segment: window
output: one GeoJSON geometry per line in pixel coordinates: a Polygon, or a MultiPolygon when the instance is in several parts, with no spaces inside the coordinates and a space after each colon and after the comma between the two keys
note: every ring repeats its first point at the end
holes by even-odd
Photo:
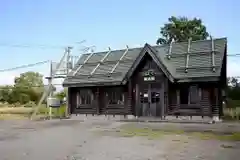
{"type": "Polygon", "coordinates": [[[199,95],[198,91],[199,91],[197,86],[196,85],[194,86],[190,86],[189,93],[189,103],[192,104],[197,104],[199,100],[199,95]]]}
{"type": "Polygon", "coordinates": [[[124,94],[120,91],[111,91],[107,93],[108,101],[109,104],[115,104],[124,105],[124,94]]]}
{"type": "Polygon", "coordinates": [[[91,104],[93,99],[93,95],[91,91],[92,90],[84,90],[77,92],[77,106],[82,105],[89,105],[91,104]]]}
{"type": "Polygon", "coordinates": [[[186,86],[180,89],[180,103],[183,104],[195,104],[199,103],[199,98],[200,98],[199,94],[199,90],[197,85],[195,85],[188,87],[186,86]]]}
{"type": "Polygon", "coordinates": [[[189,88],[188,87],[184,87],[180,89],[180,104],[188,104],[188,100],[189,88]]]}
{"type": "Polygon", "coordinates": [[[168,99],[168,103],[171,105],[177,104],[177,93],[174,91],[170,90],[169,93],[168,99]]]}

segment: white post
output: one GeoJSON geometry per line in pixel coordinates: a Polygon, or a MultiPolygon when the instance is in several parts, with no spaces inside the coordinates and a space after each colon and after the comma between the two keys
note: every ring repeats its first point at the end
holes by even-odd
{"type": "MultiPolygon", "coordinates": [[[[52,62],[51,60],[50,67],[50,76],[48,82],[49,87],[50,85],[49,89],[50,87],[49,97],[47,98],[51,98],[52,96],[52,88],[53,90],[52,85],[52,77],[53,79],[52,70],[52,62]]],[[[49,117],[50,121],[52,118],[52,107],[49,106],[49,105],[48,103],[49,112],[49,117]]]]}

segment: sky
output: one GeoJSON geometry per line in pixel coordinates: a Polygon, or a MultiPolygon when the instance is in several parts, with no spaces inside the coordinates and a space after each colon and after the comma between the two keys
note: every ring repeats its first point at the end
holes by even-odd
{"type": "MultiPolygon", "coordinates": [[[[74,47],[72,54],[77,55],[81,54],[81,47],[95,45],[95,51],[100,51],[107,50],[108,46],[112,49],[118,49],[125,48],[127,44],[130,47],[136,47],[143,46],[146,42],[150,44],[155,44],[157,39],[160,35],[160,29],[170,16],[186,16],[190,18],[196,17],[201,18],[209,33],[215,38],[227,37],[228,41],[228,54],[240,54],[239,29],[240,23],[239,18],[240,2],[237,0],[203,0],[199,1],[187,0],[165,0],[167,1],[153,0],[144,1],[138,0],[123,0],[119,1],[109,0],[44,0],[39,1],[27,0],[6,0],[0,2],[0,53],[1,57],[0,70],[37,62],[46,60],[59,61],[63,55],[64,51],[63,47],[72,46],[74,47]],[[14,45],[26,45],[30,47],[14,47],[14,45]],[[87,41],[82,44],[77,43],[83,40],[87,41]],[[40,48],[39,45],[44,45],[46,48],[40,48]]],[[[45,64],[34,67],[5,72],[0,72],[0,85],[5,84],[12,84],[15,76],[27,71],[37,71],[48,77],[49,71],[49,64],[45,64]]],[[[240,76],[240,56],[238,57],[228,57],[228,76],[240,76]]],[[[61,78],[53,82],[56,83],[62,83],[61,78]]]]}

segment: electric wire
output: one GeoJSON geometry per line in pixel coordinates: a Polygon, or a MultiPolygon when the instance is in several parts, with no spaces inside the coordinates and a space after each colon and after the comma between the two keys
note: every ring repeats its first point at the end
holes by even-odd
{"type": "Polygon", "coordinates": [[[1,69],[0,72],[13,71],[14,70],[26,68],[31,67],[38,65],[45,64],[45,63],[49,63],[51,61],[49,60],[45,60],[47,61],[42,61],[30,64],[26,64],[19,66],[5,69],[1,69]]]}
{"type": "Polygon", "coordinates": [[[13,48],[32,48],[47,49],[63,49],[66,47],[62,46],[57,46],[45,45],[39,44],[41,45],[37,44],[39,45],[35,44],[12,44],[4,43],[0,43],[0,47],[13,48]]]}
{"type": "Polygon", "coordinates": [[[231,57],[233,57],[240,56],[240,54],[229,54],[226,56],[231,57]]]}

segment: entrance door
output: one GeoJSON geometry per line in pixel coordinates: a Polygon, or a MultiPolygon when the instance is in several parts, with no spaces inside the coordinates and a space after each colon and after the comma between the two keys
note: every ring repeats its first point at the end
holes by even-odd
{"type": "Polygon", "coordinates": [[[140,105],[141,115],[144,116],[160,116],[160,97],[160,88],[153,88],[153,85],[149,84],[147,86],[142,88],[140,91],[140,105]]]}
{"type": "Polygon", "coordinates": [[[151,115],[149,116],[160,116],[160,106],[161,108],[160,103],[160,88],[159,90],[157,89],[151,89],[150,92],[151,96],[150,107],[151,112],[150,110],[151,115]]]}

